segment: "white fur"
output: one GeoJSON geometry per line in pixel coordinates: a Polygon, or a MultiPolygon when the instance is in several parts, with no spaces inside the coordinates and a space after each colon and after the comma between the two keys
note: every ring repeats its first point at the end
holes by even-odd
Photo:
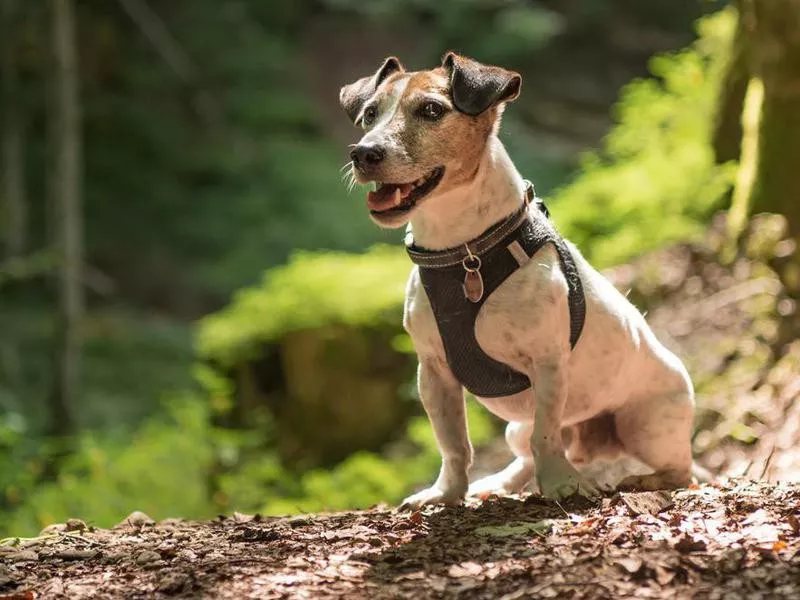
{"type": "MultiPolygon", "coordinates": [[[[653,475],[627,479],[633,486],[654,487],[685,485],[690,480],[693,395],[692,384],[682,363],[657,340],[639,312],[570,245],[584,287],[587,309],[585,326],[575,350],[569,348],[569,317],[567,285],[554,249],[547,245],[499,287],[485,302],[476,321],[476,336],[484,352],[530,376],[534,388],[510,397],[477,399],[492,412],[510,423],[505,436],[516,458],[504,471],[469,485],[467,473],[472,457],[464,410],[463,390],[449,370],[438,329],[416,267],[408,281],[404,323],[419,356],[419,390],[443,456],[442,468],[435,485],[407,499],[404,505],[417,506],[434,502],[456,503],[470,494],[518,492],[534,478],[542,495],[559,498],[577,491],[592,496],[600,486],[608,487],[630,472],[615,475],[597,466],[614,459],[646,465],[653,475]],[[582,438],[575,426],[612,413],[618,442],[594,448],[588,435],[582,438]],[[562,439],[562,428],[574,428],[568,448],[562,439]],[[574,465],[584,466],[585,476],[574,465]]],[[[412,213],[411,223],[416,243],[431,250],[461,246],[519,208],[524,197],[524,183],[498,138],[493,133],[473,182],[442,194],[434,192],[412,213]]],[[[531,218],[545,218],[533,207],[531,218]]]]}

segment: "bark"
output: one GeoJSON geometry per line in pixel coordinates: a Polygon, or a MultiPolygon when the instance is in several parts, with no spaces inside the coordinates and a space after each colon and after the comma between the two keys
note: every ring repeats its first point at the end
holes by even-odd
{"type": "Polygon", "coordinates": [[[79,393],[80,376],[81,326],[84,312],[81,277],[83,259],[81,189],[82,144],[81,139],[78,70],[74,7],[72,0],[51,0],[51,11],[54,60],[52,112],[53,159],[51,190],[53,195],[52,204],[55,210],[55,227],[56,245],[59,258],[58,281],[59,313],[57,333],[56,381],[52,396],[51,414],[53,433],[67,435],[75,428],[72,409],[79,393]]]}
{"type": "Polygon", "coordinates": [[[763,81],[764,93],[760,132],[759,153],[760,157],[754,189],[754,208],[783,213],[789,220],[791,233],[800,237],[800,200],[797,194],[800,189],[800,81],[800,0],[742,0],[742,18],[744,26],[750,32],[752,41],[751,62],[753,74],[763,81]]]}
{"type": "MultiPolygon", "coordinates": [[[[780,213],[786,218],[788,232],[796,247],[800,241],[800,116],[800,0],[739,0],[739,25],[726,85],[728,94],[723,90],[721,112],[733,110],[724,103],[735,105],[735,99],[730,91],[733,82],[740,81],[744,73],[748,73],[747,89],[761,88],[761,109],[759,115],[744,115],[756,128],[749,133],[758,140],[748,151],[748,140],[744,139],[741,170],[735,195],[734,217],[762,211],[780,213]]],[[[778,257],[777,268],[788,293],[795,298],[800,298],[800,251],[778,257]]],[[[718,156],[725,157],[726,150],[719,129],[716,143],[718,156]]]]}
{"type": "Polygon", "coordinates": [[[18,0],[0,0],[0,30],[3,43],[0,47],[0,104],[2,115],[2,138],[0,156],[0,197],[4,204],[3,217],[0,221],[4,224],[4,233],[5,253],[8,258],[21,256],[26,251],[27,213],[24,179],[24,135],[22,106],[20,101],[18,76],[12,35],[19,5],[18,0]]]}
{"type": "Polygon", "coordinates": [[[751,76],[749,61],[749,51],[748,34],[743,25],[742,19],[737,19],[737,25],[731,45],[731,50],[726,72],[720,87],[714,124],[713,145],[717,162],[722,163],[732,160],[738,160],[740,155],[740,144],[743,133],[741,118],[746,94],[751,76]]]}

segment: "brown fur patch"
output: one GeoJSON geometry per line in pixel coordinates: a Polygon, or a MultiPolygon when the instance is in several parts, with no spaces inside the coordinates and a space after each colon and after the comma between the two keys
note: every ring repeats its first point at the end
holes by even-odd
{"type": "Polygon", "coordinates": [[[465,183],[475,177],[487,141],[497,118],[497,111],[493,108],[478,116],[471,116],[458,112],[448,101],[448,111],[441,120],[433,122],[420,118],[416,114],[421,105],[432,95],[440,95],[449,99],[449,81],[443,68],[437,68],[430,71],[412,73],[400,102],[404,118],[404,127],[401,138],[408,151],[409,157],[416,162],[427,162],[434,158],[447,168],[447,174],[440,187],[440,192],[465,183]]]}

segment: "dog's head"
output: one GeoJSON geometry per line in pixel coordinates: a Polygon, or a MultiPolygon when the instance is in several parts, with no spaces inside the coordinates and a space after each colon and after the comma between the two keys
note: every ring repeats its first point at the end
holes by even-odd
{"type": "Polygon", "coordinates": [[[427,71],[407,72],[396,57],[387,58],[377,72],[341,88],[340,103],[355,124],[365,131],[359,143],[353,146],[350,154],[353,175],[359,183],[375,182],[376,189],[368,193],[367,204],[374,221],[383,227],[398,227],[406,223],[413,212],[426,200],[471,180],[475,175],[488,138],[494,132],[504,105],[518,96],[521,88],[521,75],[495,66],[489,66],[453,53],[446,53],[440,67],[427,71]]]}

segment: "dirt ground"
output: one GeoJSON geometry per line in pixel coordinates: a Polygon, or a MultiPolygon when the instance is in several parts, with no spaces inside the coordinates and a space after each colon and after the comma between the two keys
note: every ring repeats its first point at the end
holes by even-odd
{"type": "Polygon", "coordinates": [[[519,598],[686,598],[719,599],[800,598],[800,485],[730,481],[723,485],[699,487],[683,491],[618,494],[594,504],[579,498],[559,503],[534,496],[490,499],[459,508],[434,508],[408,514],[382,507],[364,511],[283,518],[235,515],[208,522],[163,521],[157,524],[138,512],[111,530],[85,528],[79,520],[51,528],[42,536],[0,550],[0,596],[3,600],[115,598],[371,598],[480,598],[509,600],[519,598]]]}

